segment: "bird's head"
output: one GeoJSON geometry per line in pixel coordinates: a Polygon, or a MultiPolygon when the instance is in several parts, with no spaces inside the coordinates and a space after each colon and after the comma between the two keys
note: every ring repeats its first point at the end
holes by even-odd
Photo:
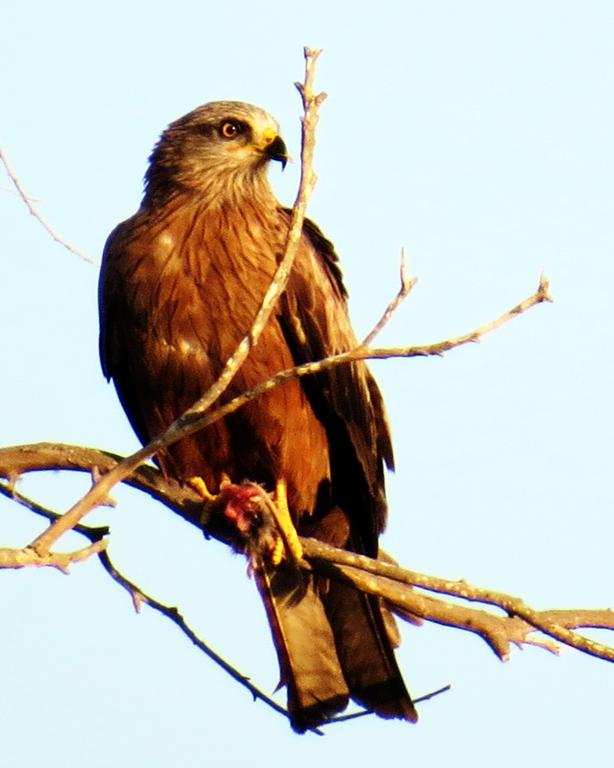
{"type": "Polygon", "coordinates": [[[280,161],[284,168],[288,158],[286,146],[279,134],[279,128],[275,120],[264,110],[246,103],[230,101],[218,101],[201,106],[171,124],[161,136],[150,158],[150,166],[146,175],[146,195],[164,197],[178,191],[192,191],[213,201],[252,192],[250,185],[260,187],[267,184],[265,172],[269,160],[280,161]]]}

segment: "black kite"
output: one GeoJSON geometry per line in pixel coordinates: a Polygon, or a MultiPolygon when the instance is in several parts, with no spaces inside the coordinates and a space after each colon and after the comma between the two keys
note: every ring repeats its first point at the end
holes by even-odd
{"type": "MultiPolygon", "coordinates": [[[[168,126],[151,155],[143,201],[137,213],[114,230],[106,243],[100,282],[100,352],[104,374],[114,381],[120,400],[140,440],[146,443],[193,404],[217,378],[227,359],[250,328],[284,250],[290,215],[273,196],[265,173],[270,160],[287,161],[286,149],[274,120],[260,108],[237,102],[216,102],[202,106],[168,126]]],[[[226,475],[234,482],[253,481],[272,491],[281,480],[286,484],[289,509],[299,532],[375,558],[386,515],[384,466],[393,467],[393,454],[380,392],[366,365],[362,361],[289,382],[156,456],[162,471],[181,482],[199,476],[215,494],[226,475]]],[[[398,669],[379,600],[335,581],[314,581],[303,576],[298,590],[296,571],[284,564],[256,577],[274,637],[293,727],[299,731],[314,727],[345,707],[350,697],[381,716],[415,720],[417,715],[398,669]]],[[[357,343],[348,316],[345,291],[333,246],[313,222],[305,221],[301,244],[286,288],[263,333],[223,397],[225,401],[283,369],[346,350],[357,343]]]]}

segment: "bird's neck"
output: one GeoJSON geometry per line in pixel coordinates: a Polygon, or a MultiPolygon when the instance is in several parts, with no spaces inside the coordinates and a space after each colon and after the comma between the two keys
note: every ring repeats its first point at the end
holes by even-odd
{"type": "Polygon", "coordinates": [[[272,191],[264,168],[259,167],[245,171],[244,167],[233,172],[226,168],[223,173],[209,173],[205,179],[202,174],[186,169],[181,172],[163,167],[153,167],[147,172],[143,207],[150,209],[162,207],[172,203],[179,196],[184,203],[190,199],[201,208],[213,211],[222,207],[240,207],[246,202],[258,201],[263,206],[277,205],[277,201],[272,191]]]}

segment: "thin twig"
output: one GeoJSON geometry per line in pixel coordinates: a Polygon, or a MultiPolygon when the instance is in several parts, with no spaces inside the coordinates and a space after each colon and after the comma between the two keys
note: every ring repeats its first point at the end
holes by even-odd
{"type": "Polygon", "coordinates": [[[16,174],[10,165],[2,148],[0,148],[0,159],[10,180],[13,184],[19,196],[26,206],[29,212],[43,227],[53,240],[83,260],[91,264],[98,264],[94,260],[80,251],[57,234],[45,220],[32,204],[31,199],[22,186],[16,174]]]}
{"type": "MultiPolygon", "coordinates": [[[[181,433],[181,438],[190,435],[229,415],[247,403],[290,380],[309,375],[313,375],[330,368],[359,360],[440,356],[453,349],[471,342],[477,342],[485,335],[497,329],[514,318],[540,303],[552,300],[548,292],[547,279],[542,275],[538,289],[535,293],[495,319],[466,334],[447,340],[427,345],[405,347],[373,348],[360,345],[351,350],[282,371],[236,397],[217,409],[203,414],[197,414],[186,420],[181,433]]],[[[401,291],[387,307],[382,318],[391,316],[388,310],[391,306],[398,307],[401,291]]],[[[381,328],[381,319],[367,338],[371,337],[376,329],[381,328]]]]}
{"type": "Polygon", "coordinates": [[[103,566],[112,578],[129,593],[136,608],[144,603],[170,620],[188,637],[195,646],[233,679],[249,691],[254,700],[260,700],[280,714],[289,717],[287,710],[259,689],[244,675],[229,663],[198,636],[185,620],[180,611],[175,607],[169,606],[164,604],[145,592],[117,570],[106,552],[98,556],[103,566]]]}
{"type": "MultiPolygon", "coordinates": [[[[367,710],[360,710],[360,711],[339,715],[331,719],[326,725],[344,722],[375,714],[374,712],[367,710]]],[[[416,705],[432,699],[442,694],[447,692],[451,689],[451,685],[449,684],[438,689],[426,694],[424,694],[416,698],[412,697],[413,704],[416,705]]]]}
{"type": "MultiPolygon", "coordinates": [[[[38,516],[43,517],[50,521],[54,521],[62,517],[62,514],[51,510],[39,504],[28,497],[18,492],[15,488],[0,482],[0,494],[16,502],[38,516]]],[[[85,536],[93,543],[109,535],[110,531],[109,526],[101,526],[95,527],[78,524],[71,530],[85,536]]]]}
{"type": "Polygon", "coordinates": [[[404,250],[402,248],[400,260],[400,288],[398,293],[390,302],[379,320],[360,345],[363,348],[368,348],[383,329],[388,323],[402,301],[406,298],[417,283],[417,277],[411,278],[408,274],[404,250]]]}

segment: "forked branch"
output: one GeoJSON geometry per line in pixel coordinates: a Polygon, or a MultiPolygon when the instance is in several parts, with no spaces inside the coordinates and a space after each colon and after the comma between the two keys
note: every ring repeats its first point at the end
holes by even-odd
{"type": "MultiPolygon", "coordinates": [[[[473,586],[463,580],[443,579],[408,570],[391,563],[366,557],[331,547],[312,539],[302,538],[306,561],[302,566],[321,574],[351,582],[359,589],[381,596],[403,618],[420,618],[427,621],[473,632],[482,638],[501,660],[508,660],[512,645],[532,644],[557,652],[561,643],[607,661],[614,661],[614,649],[577,633],[574,629],[587,627],[614,630],[614,611],[609,609],[593,610],[574,609],[537,611],[529,606],[522,599],[493,590],[473,586]],[[459,598],[470,603],[480,603],[503,611],[504,615],[433,597],[428,592],[447,597],[459,598]]],[[[12,484],[0,485],[0,493],[13,498],[38,515],[43,508],[26,501],[14,488],[16,478],[29,472],[67,470],[75,470],[90,473],[110,470],[121,462],[121,457],[92,449],[44,443],[0,449],[0,476],[12,478],[12,484]]],[[[201,525],[202,499],[188,487],[181,486],[164,478],[158,470],[148,466],[139,469],[124,482],[148,494],[197,527],[201,525]]],[[[80,534],[95,530],[97,535],[92,544],[107,533],[104,529],[92,529],[82,526],[76,529],[80,534]]],[[[54,514],[47,519],[54,520],[60,516],[54,514]]]]}

